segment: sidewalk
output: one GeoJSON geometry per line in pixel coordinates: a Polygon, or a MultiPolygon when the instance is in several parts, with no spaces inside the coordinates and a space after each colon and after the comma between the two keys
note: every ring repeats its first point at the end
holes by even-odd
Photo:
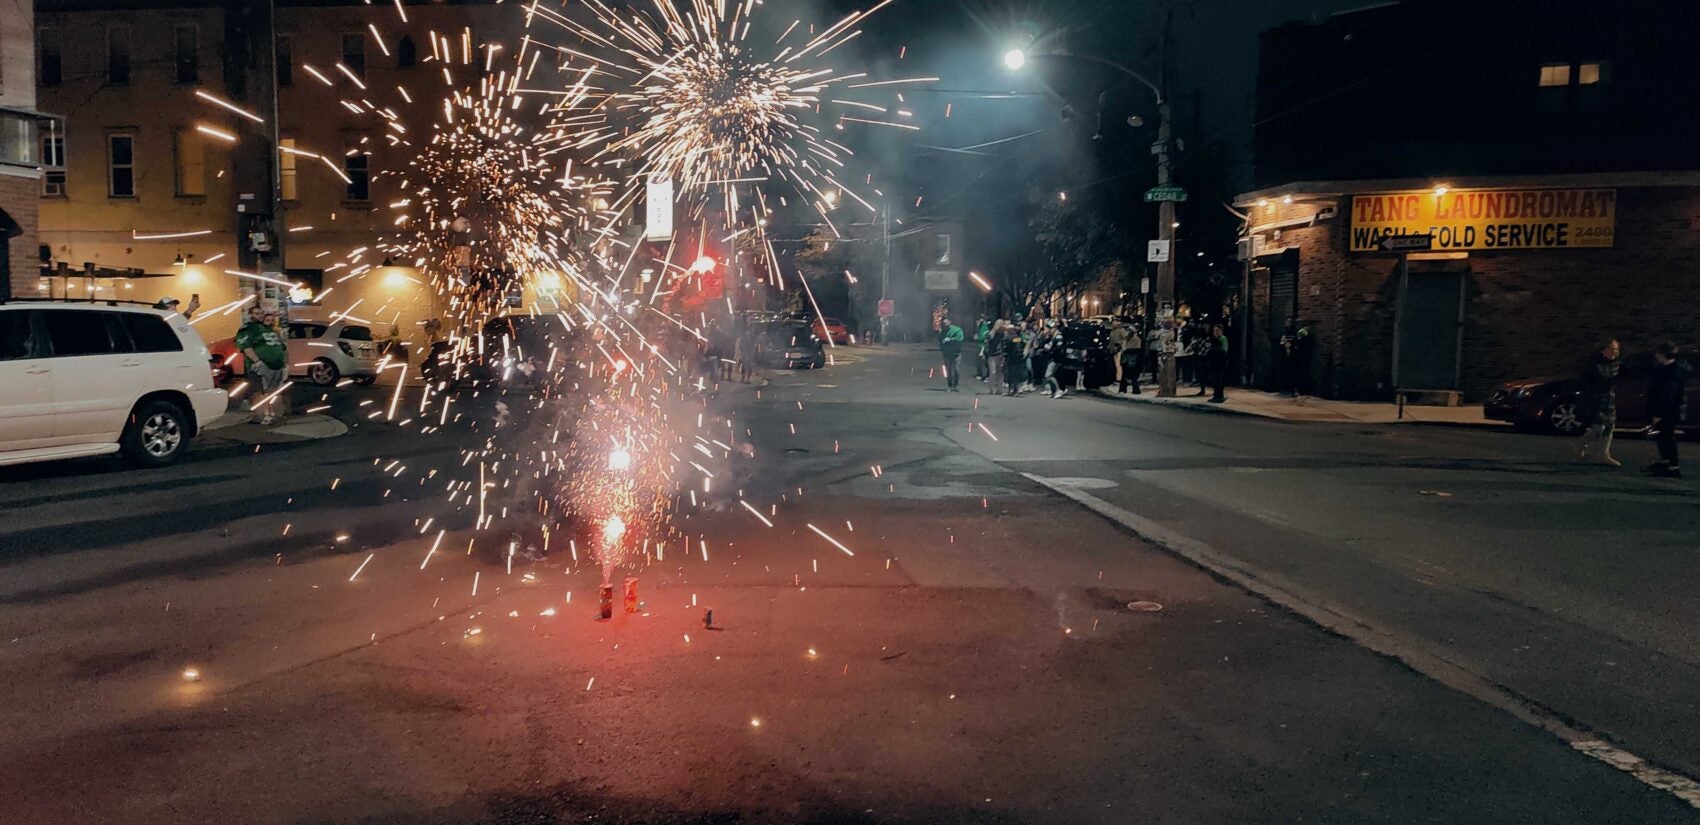
{"type": "Polygon", "coordinates": [[[1102,397],[1141,403],[1170,405],[1211,412],[1254,416],[1289,421],[1335,423],[1421,423],[1502,428],[1511,426],[1504,422],[1486,419],[1480,404],[1451,407],[1406,405],[1402,420],[1396,404],[1338,401],[1313,397],[1291,398],[1255,389],[1229,388],[1226,393],[1226,402],[1219,404],[1208,403],[1208,396],[1193,396],[1197,388],[1184,386],[1179,388],[1179,398],[1157,398],[1155,385],[1142,385],[1140,395],[1125,395],[1108,386],[1099,393],[1102,397]]]}

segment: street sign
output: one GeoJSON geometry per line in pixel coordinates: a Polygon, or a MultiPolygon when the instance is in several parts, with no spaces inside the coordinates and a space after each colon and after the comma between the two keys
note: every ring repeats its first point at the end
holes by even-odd
{"type": "Polygon", "coordinates": [[[1151,290],[1150,287],[1150,277],[1142,277],[1140,281],[1140,293],[1143,295],[1149,294],[1151,290]]]}
{"type": "Polygon", "coordinates": [[[878,316],[881,318],[889,318],[895,316],[895,301],[891,299],[881,299],[878,303],[878,316]]]}
{"type": "Polygon", "coordinates": [[[1159,186],[1146,191],[1144,195],[1144,201],[1148,203],[1167,202],[1181,203],[1187,201],[1188,196],[1185,190],[1177,186],[1159,186]]]}
{"type": "Polygon", "coordinates": [[[674,185],[669,177],[658,175],[651,177],[646,186],[646,224],[645,239],[651,241],[664,241],[672,238],[674,227],[673,216],[674,194],[674,185]]]}
{"type": "Polygon", "coordinates": [[[1161,263],[1169,261],[1171,256],[1171,242],[1167,240],[1153,240],[1148,242],[1148,254],[1147,261],[1151,263],[1161,263]]]}
{"type": "Polygon", "coordinates": [[[1430,234],[1423,234],[1419,235],[1390,235],[1382,238],[1378,243],[1378,248],[1384,252],[1428,251],[1432,249],[1434,236],[1430,234]]]}

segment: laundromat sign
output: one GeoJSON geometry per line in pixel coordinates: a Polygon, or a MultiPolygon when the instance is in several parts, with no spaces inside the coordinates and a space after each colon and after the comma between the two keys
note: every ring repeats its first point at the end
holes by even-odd
{"type": "Polygon", "coordinates": [[[1353,196],[1350,223],[1350,252],[1380,252],[1382,239],[1391,236],[1432,236],[1432,249],[1458,251],[1591,248],[1611,248],[1614,244],[1617,192],[1611,189],[1452,190],[1359,195],[1353,196]]]}

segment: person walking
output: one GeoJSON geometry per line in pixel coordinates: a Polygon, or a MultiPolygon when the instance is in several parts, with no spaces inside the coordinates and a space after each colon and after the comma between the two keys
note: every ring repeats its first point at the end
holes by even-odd
{"type": "Polygon", "coordinates": [[[246,373],[258,383],[260,426],[270,426],[280,417],[273,412],[280,407],[286,417],[289,411],[288,402],[282,392],[287,370],[287,350],[275,328],[278,316],[277,312],[255,304],[248,309],[248,321],[238,330],[234,340],[235,347],[244,356],[246,373]]]}
{"type": "Polygon", "coordinates": [[[1580,410],[1588,424],[1581,441],[1579,456],[1581,461],[1589,461],[1591,455],[1597,455],[1598,462],[1618,467],[1622,463],[1611,456],[1611,449],[1616,420],[1615,387],[1620,367],[1620,345],[1616,339],[1605,341],[1589,359],[1581,377],[1580,410]]]}
{"type": "Polygon", "coordinates": [[[1114,359],[1115,381],[1124,388],[1120,391],[1125,392],[1124,368],[1122,361],[1122,354],[1125,350],[1132,334],[1127,319],[1119,319],[1110,332],[1109,341],[1110,358],[1114,359]]]}
{"type": "Polygon", "coordinates": [[[1209,383],[1212,390],[1210,394],[1210,403],[1227,403],[1227,332],[1219,322],[1210,326],[1210,338],[1205,340],[1204,361],[1205,381],[1198,382],[1198,395],[1204,395],[1204,383],[1209,383]]]}
{"type": "Polygon", "coordinates": [[[990,375],[990,368],[987,349],[991,332],[991,323],[982,313],[976,320],[974,339],[977,345],[976,360],[976,378],[983,383],[987,381],[990,375]]]}
{"type": "Polygon", "coordinates": [[[1051,399],[1060,399],[1066,395],[1067,389],[1062,387],[1057,377],[1063,357],[1063,342],[1061,330],[1054,319],[1046,322],[1046,329],[1040,334],[1035,351],[1035,360],[1042,359],[1043,363],[1042,374],[1044,390],[1051,399]]]}
{"type": "Polygon", "coordinates": [[[1145,346],[1145,337],[1138,324],[1130,320],[1125,322],[1128,334],[1127,338],[1117,355],[1119,391],[1124,394],[1141,394],[1140,380],[1143,370],[1145,346]]]}
{"type": "Polygon", "coordinates": [[[946,374],[949,392],[959,392],[959,363],[965,339],[965,331],[947,315],[941,319],[939,345],[946,374]]]}
{"type": "Polygon", "coordinates": [[[1677,431],[1684,419],[1686,384],[1689,370],[1686,364],[1678,358],[1679,351],[1674,343],[1667,341],[1658,345],[1654,352],[1655,367],[1648,383],[1646,406],[1651,423],[1649,429],[1655,438],[1659,459],[1646,469],[1655,476],[1681,478],[1677,440],[1677,431]]]}

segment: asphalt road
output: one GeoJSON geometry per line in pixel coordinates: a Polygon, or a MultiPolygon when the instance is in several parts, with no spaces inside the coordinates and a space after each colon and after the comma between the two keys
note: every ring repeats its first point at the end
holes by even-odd
{"type": "Polygon", "coordinates": [[[640,570],[644,612],[593,622],[595,575],[558,553],[512,567],[464,548],[480,538],[435,487],[490,430],[425,436],[372,420],[359,395],[335,399],[354,431],[338,440],[281,445],[206,443],[178,467],[144,474],[93,461],[0,472],[0,787],[0,820],[37,823],[1036,822],[1698,822],[1700,811],[1648,783],[1670,778],[1627,762],[1631,753],[1686,774],[1698,761],[1693,488],[1567,464],[1558,440],[1443,428],[1292,425],[1083,398],[1014,400],[944,392],[920,349],[849,350],[825,372],[777,374],[766,388],[730,387],[709,407],[736,414],[758,449],[745,498],[769,504],[770,528],[739,507],[693,512],[677,523],[702,544],[640,570]]]}

